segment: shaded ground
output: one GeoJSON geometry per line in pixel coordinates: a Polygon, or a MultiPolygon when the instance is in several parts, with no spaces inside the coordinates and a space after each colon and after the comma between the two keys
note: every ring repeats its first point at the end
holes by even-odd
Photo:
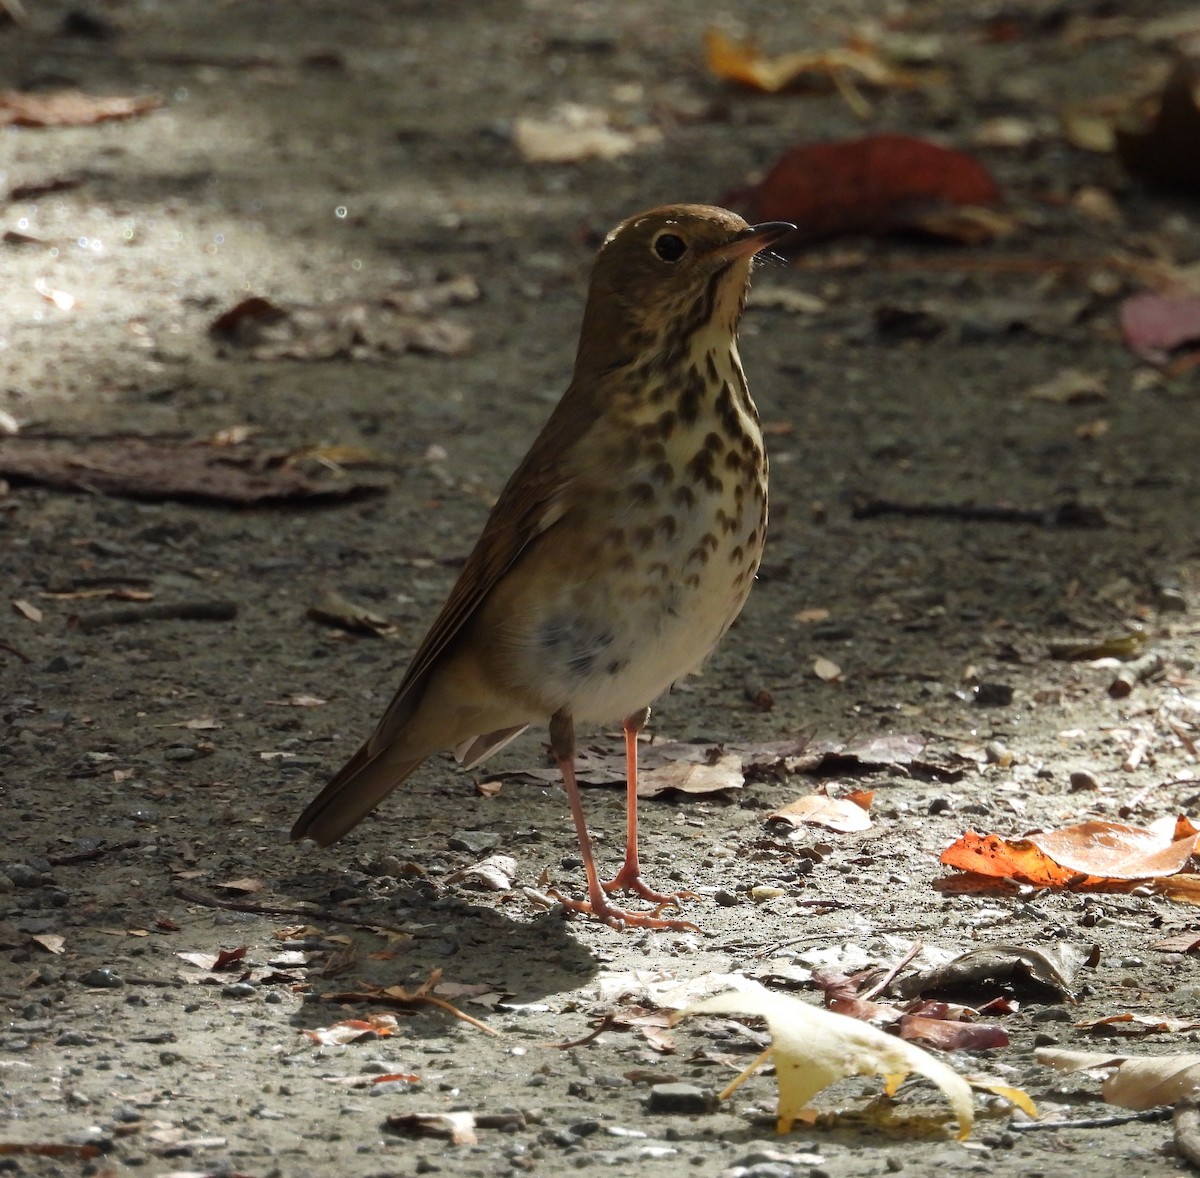
{"type": "MultiPolygon", "coordinates": [[[[163,94],[165,109],[145,119],[81,129],[8,129],[0,143],[4,188],[71,182],[6,205],[4,263],[0,405],[30,433],[208,435],[250,424],[261,447],[370,446],[389,494],[327,509],[229,510],[15,487],[0,503],[0,572],[9,596],[42,609],[39,623],[11,612],[0,634],[3,1059],[5,1141],[98,1141],[107,1152],[81,1172],[298,1174],[557,1173],[604,1162],[642,1173],[851,1174],[979,1169],[1017,1174],[1163,1174],[1176,1170],[1164,1124],[1017,1134],[1004,1107],[986,1110],[969,1146],[861,1120],[873,1082],[827,1092],[821,1107],[850,1110],[832,1127],[775,1138],[771,1076],[755,1077],[719,1113],[681,1116],[646,1109],[647,1084],[673,1077],[716,1091],[734,1072],[695,1053],[760,1050],[728,1024],[684,1024],[669,1056],[628,1028],[566,1050],[595,1023],[600,975],[632,968],[681,978],[737,970],[801,986],[812,966],[898,962],[915,940],[948,952],[994,941],[1098,948],[1077,1009],[1036,993],[1003,1021],[1012,1046],[954,1063],[1021,1083],[1051,1117],[1104,1114],[1093,1080],[1056,1076],[1033,1063],[1034,1042],[1087,1046],[1074,1021],[1127,1011],[1200,1019],[1194,964],[1152,946],[1195,923],[1193,911],[1150,896],[939,892],[941,847],[969,827],[1011,833],[1122,813],[1139,822],[1195,808],[1196,379],[1146,380],[1114,329],[1115,288],[1089,281],[1112,251],[1191,262],[1200,252],[1196,204],[1151,195],[1050,133],[1020,151],[980,151],[1026,220],[1016,240],[964,254],[893,241],[821,249],[805,268],[762,270],[757,285],[816,295],[823,307],[801,315],[762,305],[747,313],[742,354],[772,443],[772,524],[767,564],[744,615],[703,675],[659,703],[652,724],[659,739],[714,742],[923,734],[932,763],[969,758],[952,780],[876,772],[875,826],[861,835],[776,836],[763,814],[814,787],[803,776],[753,776],[742,790],[644,804],[648,874],[696,889],[698,934],[621,935],[546,911],[521,886],[581,884],[562,793],[514,779],[486,798],[447,763],[431,764],[345,842],[322,854],[288,846],[290,821],[374,722],[505,479],[567,381],[594,238],[631,211],[670,200],[714,200],[794,142],[863,133],[836,93],[766,99],[727,90],[699,64],[706,5],[277,5],[111,4],[114,42],[58,34],[66,5],[33,4],[29,29],[0,28],[6,83],[163,94]],[[253,360],[207,336],[213,318],[246,295],[317,304],[461,274],[477,281],[483,299],[445,313],[476,336],[472,353],[311,362],[253,360]],[[506,1034],[494,1039],[433,1009],[401,1019],[394,1037],[322,1048],[297,1033],[347,1016],[309,997],[368,982],[417,986],[436,968],[455,984],[488,983],[486,1005],[458,1004],[506,1034]],[[513,118],[568,100],[602,105],[663,128],[663,144],[615,161],[539,168],[522,162],[508,136],[513,118]],[[882,516],[856,521],[850,506],[862,494],[899,500],[1097,506],[1107,526],[1077,529],[882,516]],[[1112,700],[1109,670],[1044,658],[1049,637],[1120,633],[1136,622],[1167,660],[1167,676],[1112,700]],[[72,626],[112,602],[44,596],[113,587],[236,605],[234,620],[72,626]],[[455,1109],[525,1114],[466,1147],[384,1132],[388,1114],[455,1109]],[[305,616],[330,587],[396,622],[393,639],[350,638],[305,616]],[[1069,365],[1103,376],[1103,403],[1063,406],[1022,396],[1069,365]],[[444,879],[496,849],[515,857],[519,887],[493,894],[444,879]],[[880,330],[877,309],[926,307],[944,327],[930,338],[880,330]],[[176,955],[242,947],[250,976],[211,977],[176,955]],[[1086,184],[1116,191],[1120,222],[1086,220],[1069,199],[1086,184]],[[337,1079],[414,1072],[422,1081],[351,1089],[337,1079]],[[1013,256],[1081,262],[1068,271],[986,263],[1013,256]],[[179,891],[262,905],[248,914],[187,900],[179,891]],[[839,664],[835,682],[812,673],[817,656],[839,664]],[[38,290],[74,295],[64,311],[38,290]]],[[[981,22],[922,6],[911,27],[944,34],[948,90],[879,93],[870,127],[936,134],[963,145],[985,117],[1052,120],[1061,103],[1137,88],[1163,49],[1128,35],[1067,39],[1069,10],[1015,6],[1013,41],[983,38],[981,22]]],[[[838,44],[859,14],[854,4],[822,19],[748,3],[738,17],[778,47],[838,44]]],[[[620,855],[622,793],[598,788],[586,796],[606,860],[620,855]]],[[[547,765],[532,734],[473,779],[547,765]]],[[[12,1157],[8,1173],[75,1173],[77,1160],[12,1157]]],[[[1129,1050],[1186,1051],[1196,1032],[1148,1035],[1129,1050]]],[[[900,1112],[943,1114],[926,1089],[913,1088],[900,1112]]],[[[1134,4],[1131,18],[1185,6],[1134,4]]]]}

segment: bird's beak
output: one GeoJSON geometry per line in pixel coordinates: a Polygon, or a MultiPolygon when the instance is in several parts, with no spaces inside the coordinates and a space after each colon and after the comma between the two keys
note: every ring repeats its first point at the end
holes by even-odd
{"type": "Polygon", "coordinates": [[[796,225],[786,222],[776,221],[750,226],[738,233],[729,244],[721,248],[720,253],[728,261],[753,255],[773,245],[795,229],[796,225]]]}

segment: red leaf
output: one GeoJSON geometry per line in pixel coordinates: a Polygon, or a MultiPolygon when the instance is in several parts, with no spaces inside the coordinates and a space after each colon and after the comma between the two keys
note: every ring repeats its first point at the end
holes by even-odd
{"type": "Polygon", "coordinates": [[[969,156],[920,139],[902,135],[882,134],[849,141],[796,147],[785,153],[760,185],[745,195],[746,213],[751,220],[790,220],[799,227],[787,240],[791,244],[855,233],[883,233],[920,226],[922,214],[947,206],[991,205],[1000,200],[1000,189],[984,167],[969,156]]]}

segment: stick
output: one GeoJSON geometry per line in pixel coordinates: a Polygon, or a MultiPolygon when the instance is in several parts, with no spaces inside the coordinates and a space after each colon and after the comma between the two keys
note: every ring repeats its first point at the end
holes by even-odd
{"type": "Polygon", "coordinates": [[[985,504],[923,503],[905,503],[890,500],[859,497],[853,503],[851,514],[853,519],[860,520],[887,514],[897,514],[911,518],[934,517],[979,522],[1029,524],[1045,527],[1097,528],[1107,526],[1108,522],[1100,510],[1069,499],[1055,507],[1043,509],[1026,509],[985,504]]]}
{"type": "Polygon", "coordinates": [[[1172,1116],[1172,1107],[1161,1107],[1138,1112],[1083,1118],[1077,1120],[1041,1121],[1011,1121],[1008,1127],[1011,1130],[1026,1132],[1045,1130],[1102,1128],[1119,1126],[1136,1122],[1155,1122],[1165,1120],[1172,1116]]]}
{"type": "Polygon", "coordinates": [[[79,630],[87,632],[114,625],[138,624],[144,621],[172,620],[229,621],[237,616],[238,608],[237,603],[217,601],[186,601],[171,603],[154,603],[99,611],[79,617],[76,623],[79,630]]]}
{"type": "Polygon", "coordinates": [[[1163,667],[1163,658],[1159,653],[1151,651],[1123,665],[1117,672],[1109,686],[1108,693],[1112,698],[1123,698],[1129,695],[1135,686],[1159,674],[1163,667]]]}

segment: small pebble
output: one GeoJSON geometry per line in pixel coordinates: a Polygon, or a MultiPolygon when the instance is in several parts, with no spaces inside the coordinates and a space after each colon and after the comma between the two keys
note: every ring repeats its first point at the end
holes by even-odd
{"type": "Polygon", "coordinates": [[[222,987],[222,995],[226,997],[235,998],[244,998],[253,997],[257,992],[257,987],[250,983],[246,982],[229,983],[222,987]]]}
{"type": "Polygon", "coordinates": [[[80,980],[83,985],[98,988],[119,988],[125,985],[124,979],[112,969],[104,967],[93,969],[84,974],[80,980]]]}
{"type": "Polygon", "coordinates": [[[163,754],[163,759],[169,762],[175,763],[188,762],[199,758],[199,753],[195,748],[187,746],[175,746],[165,750],[163,754]]]}
{"type": "Polygon", "coordinates": [[[474,854],[480,854],[498,847],[502,841],[502,836],[499,832],[491,831],[457,831],[448,838],[448,845],[452,850],[465,851],[474,854]]]}
{"type": "Polygon", "coordinates": [[[649,1112],[662,1113],[688,1114],[709,1113],[715,1111],[719,1103],[714,1092],[686,1083],[669,1083],[656,1085],[650,1088],[648,1106],[649,1112]]]}
{"type": "Polygon", "coordinates": [[[713,899],[719,906],[728,907],[735,907],[738,903],[738,898],[734,893],[725,888],[719,888],[713,895],[713,899]]]}
{"type": "Polygon", "coordinates": [[[1094,791],[1100,789],[1100,784],[1095,775],[1086,770],[1076,770],[1069,775],[1069,788],[1071,792],[1094,791]]]}
{"type": "Polygon", "coordinates": [[[17,887],[33,887],[40,886],[45,881],[42,873],[28,864],[19,862],[7,864],[4,868],[4,875],[17,887]]]}
{"type": "Polygon", "coordinates": [[[983,707],[1002,707],[1010,705],[1013,699],[1014,691],[1012,685],[995,682],[985,682],[977,685],[973,690],[973,700],[976,706],[983,707]]]}

